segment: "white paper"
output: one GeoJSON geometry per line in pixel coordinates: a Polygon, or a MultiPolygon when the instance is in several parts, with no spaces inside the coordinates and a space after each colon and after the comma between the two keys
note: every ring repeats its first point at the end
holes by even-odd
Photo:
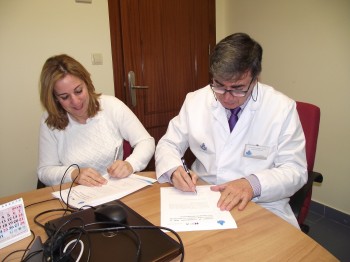
{"type": "Polygon", "coordinates": [[[193,192],[183,192],[173,187],[161,187],[161,225],[174,230],[178,232],[185,231],[213,230],[222,229],[230,229],[237,228],[236,222],[229,211],[222,211],[217,207],[217,203],[220,197],[220,192],[215,192],[210,189],[210,186],[196,186],[197,194],[193,192]]]}
{"type": "MultiPolygon", "coordinates": [[[[118,199],[134,192],[142,188],[152,184],[157,180],[150,178],[133,174],[125,178],[120,179],[116,178],[112,178],[107,174],[103,176],[108,180],[107,184],[100,187],[91,187],[80,185],[73,187],[70,192],[68,204],[73,207],[80,208],[84,206],[95,206],[111,201],[118,199]]],[[[61,194],[64,201],[67,202],[67,197],[69,189],[61,190],[61,194]]],[[[57,191],[52,193],[55,198],[61,198],[60,191],[57,191]]]]}

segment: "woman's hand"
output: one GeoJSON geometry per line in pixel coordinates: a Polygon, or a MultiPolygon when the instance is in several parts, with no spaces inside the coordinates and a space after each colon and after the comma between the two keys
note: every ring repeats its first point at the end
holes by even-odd
{"type": "Polygon", "coordinates": [[[108,167],[107,170],[108,174],[112,177],[119,178],[123,178],[128,176],[133,173],[133,169],[130,163],[126,161],[118,160],[116,160],[113,164],[108,167]]]}
{"type": "Polygon", "coordinates": [[[72,180],[74,180],[76,177],[75,183],[77,183],[83,185],[92,187],[95,186],[101,186],[107,183],[107,180],[103,177],[95,170],[92,168],[80,168],[80,175],[78,169],[74,169],[71,175],[72,180]]]}

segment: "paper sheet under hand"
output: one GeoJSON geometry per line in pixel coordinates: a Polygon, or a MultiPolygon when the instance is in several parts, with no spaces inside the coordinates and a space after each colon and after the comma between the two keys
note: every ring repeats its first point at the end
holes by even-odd
{"type": "Polygon", "coordinates": [[[210,190],[210,186],[196,186],[197,194],[193,192],[183,192],[173,187],[161,187],[161,226],[170,228],[178,232],[185,231],[213,230],[222,229],[232,229],[237,228],[236,222],[229,211],[222,211],[217,207],[217,203],[220,197],[220,192],[215,192],[210,190]]]}
{"type": "MultiPolygon", "coordinates": [[[[142,188],[152,184],[157,180],[150,178],[133,174],[125,178],[120,179],[116,178],[112,178],[107,174],[103,176],[108,180],[107,184],[100,187],[91,187],[80,185],[72,187],[69,197],[68,204],[76,208],[80,208],[84,206],[95,206],[111,201],[118,199],[134,192],[142,188]]],[[[61,191],[61,194],[64,201],[67,202],[67,196],[70,189],[66,189],[61,191]]],[[[60,198],[60,192],[58,191],[52,193],[55,198],[60,198]]]]}

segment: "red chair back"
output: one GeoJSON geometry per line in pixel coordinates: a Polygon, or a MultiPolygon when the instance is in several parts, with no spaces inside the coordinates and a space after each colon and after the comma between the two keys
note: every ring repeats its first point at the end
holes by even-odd
{"type": "Polygon", "coordinates": [[[125,140],[123,140],[123,160],[124,160],[129,156],[130,156],[132,152],[132,148],[129,142],[125,140]]]}
{"type": "Polygon", "coordinates": [[[305,146],[308,169],[308,180],[307,184],[302,187],[295,195],[291,197],[290,203],[297,217],[298,222],[302,230],[307,233],[309,229],[309,226],[305,225],[304,222],[307,216],[311,201],[312,193],[312,185],[314,180],[319,176],[322,182],[322,175],[318,173],[313,171],[315,159],[317,144],[319,128],[320,118],[320,108],[312,104],[297,101],[296,104],[298,113],[302,126],[305,136],[306,144],[305,146]]]}
{"type": "Polygon", "coordinates": [[[315,159],[317,144],[319,130],[320,116],[320,108],[312,104],[297,101],[296,103],[299,116],[303,129],[305,135],[306,143],[306,155],[308,167],[308,171],[313,171],[315,159]]]}

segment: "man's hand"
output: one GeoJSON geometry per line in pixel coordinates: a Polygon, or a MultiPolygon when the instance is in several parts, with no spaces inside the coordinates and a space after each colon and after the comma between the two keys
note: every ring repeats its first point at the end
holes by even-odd
{"type": "Polygon", "coordinates": [[[107,183],[107,180],[100,175],[97,171],[92,168],[80,168],[80,175],[78,169],[73,170],[72,174],[71,172],[71,177],[73,181],[76,177],[75,183],[92,187],[93,186],[101,186],[107,183]]]}
{"type": "Polygon", "coordinates": [[[174,186],[182,191],[189,192],[195,192],[196,190],[196,185],[198,178],[198,176],[194,173],[190,171],[192,178],[186,173],[185,169],[181,166],[179,166],[173,173],[171,177],[172,182],[174,186]]]}
{"type": "Polygon", "coordinates": [[[221,210],[225,210],[229,211],[238,205],[238,210],[243,210],[249,202],[253,197],[253,190],[248,180],[244,179],[239,179],[233,181],[222,184],[221,185],[211,186],[211,190],[221,192],[221,195],[217,205],[221,210]]]}
{"type": "Polygon", "coordinates": [[[133,169],[130,163],[126,161],[120,160],[116,160],[112,165],[107,168],[107,170],[108,174],[112,177],[119,178],[123,178],[128,176],[133,173],[133,169]]]}

